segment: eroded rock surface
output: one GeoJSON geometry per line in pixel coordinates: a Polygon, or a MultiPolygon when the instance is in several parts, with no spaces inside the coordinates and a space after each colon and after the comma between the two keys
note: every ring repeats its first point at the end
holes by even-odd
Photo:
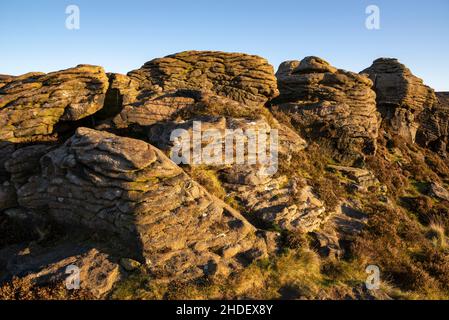
{"type": "Polygon", "coordinates": [[[396,59],[381,58],[374,61],[372,65],[360,73],[367,73],[374,83],[373,87],[377,96],[377,104],[378,108],[381,113],[386,126],[394,133],[403,137],[410,142],[415,142],[417,132],[420,126],[421,119],[420,118],[426,110],[433,108],[437,101],[434,91],[423,83],[422,79],[414,76],[410,70],[396,59]]]}
{"type": "Polygon", "coordinates": [[[449,191],[437,182],[432,182],[429,187],[428,190],[428,194],[441,200],[449,201],[449,191]]]}
{"type": "Polygon", "coordinates": [[[328,168],[335,171],[340,173],[346,178],[354,182],[350,185],[354,188],[354,191],[367,191],[371,188],[375,187],[379,187],[379,181],[372,172],[366,169],[357,168],[353,167],[347,167],[343,166],[329,165],[328,168]]]}
{"type": "Polygon", "coordinates": [[[10,182],[7,181],[2,184],[0,184],[0,211],[13,207],[17,206],[16,193],[14,187],[12,186],[10,182]]]}
{"type": "Polygon", "coordinates": [[[40,158],[50,151],[51,149],[55,148],[55,145],[39,144],[18,148],[15,152],[11,153],[8,159],[4,164],[6,170],[10,176],[10,180],[16,188],[19,188],[27,182],[30,177],[40,172],[40,158]]]}
{"type": "Polygon", "coordinates": [[[320,229],[313,232],[312,235],[315,241],[314,247],[321,255],[333,259],[340,259],[349,251],[348,244],[355,239],[357,235],[361,233],[366,226],[369,217],[363,211],[359,210],[356,201],[349,201],[346,203],[341,203],[339,207],[335,212],[325,223],[320,229]]]}
{"type": "Polygon", "coordinates": [[[23,206],[37,210],[45,210],[54,218],[63,224],[81,225],[88,228],[113,232],[129,244],[129,255],[146,263],[154,272],[169,276],[195,277],[208,272],[226,272],[241,265],[242,261],[249,261],[267,254],[265,237],[246,221],[240,214],[209,194],[161,152],[145,142],[85,128],[79,128],[74,136],[61,147],[46,154],[41,160],[42,174],[31,178],[29,182],[18,190],[19,203],[23,206]]]}
{"type": "Polygon", "coordinates": [[[417,133],[416,140],[419,144],[429,148],[444,157],[447,157],[449,138],[449,94],[446,92],[437,92],[436,95],[438,99],[438,103],[435,104],[430,108],[425,109],[420,116],[420,126],[417,133]]]}
{"type": "MultiPolygon", "coordinates": [[[[436,95],[397,60],[379,59],[365,71],[370,77],[338,69],[316,56],[282,63],[275,77],[272,68],[265,59],[251,55],[205,51],[189,51],[150,61],[141,68],[125,75],[107,74],[99,67],[81,65],[75,68],[48,74],[32,73],[17,77],[0,75],[0,215],[28,230],[31,237],[20,238],[21,244],[0,248],[0,281],[18,275],[39,283],[64,281],[66,266],[75,265],[81,269],[81,280],[95,297],[104,297],[121,275],[142,272],[161,282],[176,280],[186,281],[205,276],[228,275],[256,260],[278,251],[278,244],[308,246],[300,241],[304,233],[311,235],[316,249],[326,257],[342,258],[348,251],[349,245],[365,227],[368,219],[364,197],[371,195],[381,202],[390,202],[386,187],[377,180],[384,178],[362,161],[366,156],[375,154],[380,123],[379,110],[384,118],[384,138],[378,141],[394,140],[390,131],[438,151],[443,157],[447,151],[449,97],[444,93],[436,95]],[[203,149],[213,138],[192,142],[187,148],[193,157],[189,165],[178,165],[170,160],[174,145],[169,136],[177,129],[183,129],[191,136],[196,122],[201,122],[201,135],[211,128],[225,140],[233,129],[244,140],[244,162],[207,163],[195,157],[194,149],[203,149]],[[276,128],[279,134],[278,157],[280,170],[267,175],[266,164],[259,163],[257,157],[249,157],[248,151],[257,145],[243,134],[250,129],[267,133],[276,128]],[[64,239],[54,243],[51,218],[64,227],[64,239]],[[308,145],[302,136],[322,146],[308,145]],[[74,239],[79,235],[83,240],[78,244],[74,239]],[[282,233],[262,231],[280,229],[282,233]],[[295,238],[298,243],[284,243],[295,238]]],[[[432,183],[426,194],[444,203],[449,197],[445,183],[432,183]]],[[[392,158],[402,158],[401,146],[388,148],[392,158]]],[[[404,170],[411,160],[400,160],[404,170]]],[[[225,155],[226,147],[222,144],[217,147],[225,155]]],[[[234,157],[237,148],[235,143],[232,148],[234,157]]]]}
{"type": "Polygon", "coordinates": [[[7,84],[8,83],[13,80],[14,76],[12,76],[0,74],[0,88],[7,84]]]}
{"type": "MultiPolygon", "coordinates": [[[[220,116],[198,116],[186,121],[163,123],[151,127],[147,133],[149,140],[171,155],[175,142],[170,140],[171,133],[178,129],[186,130],[189,137],[193,140],[193,131],[196,122],[196,128],[204,136],[209,129],[217,130],[222,138],[218,147],[220,152],[219,165],[210,163],[206,168],[216,173],[228,197],[232,197],[238,200],[248,218],[255,222],[271,226],[275,225],[284,230],[308,232],[315,229],[328,217],[328,212],[321,201],[314,195],[310,187],[305,185],[300,177],[288,177],[277,173],[280,160],[284,161],[283,165],[288,166],[292,156],[304,150],[306,143],[296,132],[274,120],[269,124],[264,116],[258,115],[255,119],[235,118],[220,116]],[[270,137],[267,136],[266,144],[267,164],[260,163],[257,153],[248,158],[248,148],[244,153],[244,163],[239,163],[235,160],[237,141],[241,141],[245,146],[256,146],[256,141],[251,141],[246,134],[249,131],[259,134],[269,133],[273,129],[278,130],[278,149],[276,155],[277,159],[270,160],[270,137]],[[232,138],[234,142],[232,152],[231,163],[226,163],[224,142],[232,138]]],[[[190,159],[189,163],[195,172],[197,165],[200,169],[204,168],[204,161],[194,153],[195,148],[199,147],[202,142],[198,140],[193,142],[189,149],[190,159]]],[[[214,141],[205,139],[211,145],[214,141]]]]}
{"type": "Polygon", "coordinates": [[[228,104],[230,109],[243,107],[248,110],[253,110],[261,107],[269,100],[278,95],[276,80],[272,66],[265,59],[253,55],[207,51],[187,51],[146,62],[142,68],[130,72],[126,75],[112,74],[110,88],[122,102],[122,109],[114,116],[103,124],[109,127],[121,129],[134,125],[147,126],[163,121],[169,120],[177,113],[185,109],[197,109],[209,105],[217,104],[221,105],[228,104]]]}
{"type": "Polygon", "coordinates": [[[280,95],[273,103],[283,112],[290,116],[292,123],[307,137],[311,139],[320,139],[322,143],[329,144],[337,151],[337,157],[342,160],[351,162],[366,155],[374,154],[376,150],[376,140],[378,133],[378,116],[376,110],[375,93],[371,90],[372,82],[368,77],[332,67],[328,62],[316,57],[307,57],[300,61],[287,61],[281,64],[276,74],[280,95]]]}
{"type": "Polygon", "coordinates": [[[12,79],[0,88],[0,140],[17,143],[48,139],[54,132],[55,125],[61,121],[76,121],[94,113],[102,108],[108,86],[108,79],[102,67],[80,65],[74,68],[47,74],[39,73],[29,73],[12,79]]]}
{"type": "Polygon", "coordinates": [[[94,298],[98,299],[105,298],[106,294],[110,291],[115,283],[120,280],[123,273],[118,263],[118,259],[96,248],[77,243],[61,243],[50,249],[35,244],[31,246],[15,246],[0,250],[0,263],[3,267],[3,272],[0,277],[0,281],[7,279],[13,276],[20,276],[26,281],[39,285],[60,285],[64,287],[71,286],[74,290],[79,285],[78,289],[82,289],[91,293],[94,298]],[[77,275],[79,275],[79,283],[77,283],[77,275]]]}
{"type": "Polygon", "coordinates": [[[210,91],[218,95],[223,96],[248,105],[260,105],[277,95],[276,80],[274,76],[272,66],[263,58],[257,56],[238,53],[229,53],[209,51],[186,51],[148,62],[140,69],[133,71],[127,75],[140,82],[141,95],[146,92],[151,93],[166,92],[183,89],[190,89],[204,91],[210,91]]]}

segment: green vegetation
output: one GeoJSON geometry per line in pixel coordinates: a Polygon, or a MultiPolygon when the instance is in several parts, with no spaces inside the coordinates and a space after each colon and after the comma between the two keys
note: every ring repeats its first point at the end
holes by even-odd
{"type": "Polygon", "coordinates": [[[362,270],[354,269],[354,265],[343,264],[338,266],[334,265],[330,262],[324,261],[314,252],[308,249],[287,249],[285,252],[274,258],[256,261],[242,271],[227,278],[202,279],[198,281],[187,283],[176,282],[172,283],[157,282],[148,275],[140,273],[131,277],[117,287],[110,298],[117,299],[214,299],[218,298],[231,299],[243,298],[250,299],[290,299],[327,297],[328,298],[339,298],[334,291],[336,286],[341,291],[349,293],[354,284],[361,285],[366,277],[362,270]]]}

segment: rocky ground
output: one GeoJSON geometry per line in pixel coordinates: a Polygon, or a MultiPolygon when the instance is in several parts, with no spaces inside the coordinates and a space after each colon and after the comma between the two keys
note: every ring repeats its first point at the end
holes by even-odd
{"type": "MultiPolygon", "coordinates": [[[[340,70],[317,56],[283,62],[276,73],[267,60],[254,55],[205,51],[187,51],[151,61],[126,75],[107,73],[101,67],[86,65],[47,74],[34,72],[19,76],[0,75],[0,299],[244,299],[449,299],[449,167],[448,163],[449,93],[436,93],[396,59],[379,59],[360,73],[340,70]],[[225,135],[227,129],[279,130],[279,167],[274,175],[260,175],[262,168],[258,163],[207,165],[195,163],[177,165],[170,160],[173,144],[169,134],[178,128],[191,132],[199,120],[203,131],[212,128],[225,135]],[[367,265],[377,265],[381,271],[380,289],[368,290],[365,285],[367,265]],[[79,267],[80,289],[69,290],[66,286],[69,265],[79,267]]],[[[188,147],[193,155],[197,144],[188,147]]]]}

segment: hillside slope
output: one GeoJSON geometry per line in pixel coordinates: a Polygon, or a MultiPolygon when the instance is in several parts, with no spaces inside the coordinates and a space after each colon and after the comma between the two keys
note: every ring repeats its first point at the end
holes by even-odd
{"type": "MultiPolygon", "coordinates": [[[[253,55],[207,51],[187,51],[148,62],[126,75],[107,73],[101,67],[86,65],[47,74],[31,73],[15,77],[0,74],[0,299],[219,299],[449,299],[449,144],[449,95],[435,92],[396,59],[380,58],[360,73],[338,69],[317,56],[283,62],[276,73],[265,59],[253,55]],[[183,150],[192,158],[176,165],[173,161],[173,132],[204,136],[209,143],[213,134],[242,140],[244,162],[205,162],[206,155],[196,153],[206,142],[193,139],[183,150]],[[252,158],[251,149],[257,143],[243,132],[271,133],[274,128],[278,137],[276,170],[252,158]],[[373,290],[366,289],[366,266],[374,265],[380,269],[380,288],[373,290]],[[80,268],[80,289],[66,290],[67,266],[80,268]],[[238,133],[232,137],[229,128],[238,133]]],[[[236,153],[240,150],[233,139],[230,150],[212,144],[211,150],[236,153]]]]}

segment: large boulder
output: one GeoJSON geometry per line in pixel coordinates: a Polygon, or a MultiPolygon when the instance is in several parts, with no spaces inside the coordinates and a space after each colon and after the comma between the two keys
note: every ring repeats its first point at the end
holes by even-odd
{"type": "Polygon", "coordinates": [[[103,230],[115,235],[115,239],[128,244],[128,251],[121,253],[126,257],[131,257],[147,263],[148,267],[159,275],[190,277],[226,272],[231,268],[238,268],[244,261],[248,262],[267,254],[265,234],[258,231],[238,213],[210,194],[194,181],[159,150],[142,141],[85,128],[79,128],[74,136],[62,146],[41,157],[41,174],[32,177],[29,182],[18,190],[19,205],[41,212],[45,212],[64,225],[82,226],[86,229],[103,230]]]}
{"type": "Polygon", "coordinates": [[[144,92],[165,92],[182,89],[209,91],[222,96],[230,98],[248,105],[260,105],[277,95],[276,79],[274,75],[273,67],[263,58],[257,56],[238,53],[229,53],[214,51],[187,51],[146,62],[142,68],[128,73],[130,77],[140,81],[140,89],[144,92]]]}
{"type": "Polygon", "coordinates": [[[373,87],[377,96],[377,106],[382,115],[384,125],[393,133],[401,136],[410,142],[415,143],[417,132],[423,119],[428,112],[437,105],[437,99],[433,90],[429,87],[423,84],[423,80],[413,75],[410,70],[396,59],[385,58],[381,58],[374,61],[372,65],[361,72],[369,75],[374,84],[373,87]]]}
{"type": "Polygon", "coordinates": [[[102,67],[86,65],[80,65],[74,68],[47,74],[39,73],[29,73],[12,79],[0,88],[0,140],[19,143],[41,140],[48,140],[55,131],[55,125],[61,121],[76,121],[93,114],[102,108],[108,86],[108,79],[102,67]]]}
{"type": "Polygon", "coordinates": [[[278,81],[280,96],[273,101],[273,105],[280,111],[290,116],[293,125],[301,131],[304,136],[330,146],[338,160],[352,162],[367,155],[375,154],[376,148],[376,140],[378,133],[378,116],[376,111],[375,94],[371,89],[372,83],[368,77],[332,67],[329,63],[317,57],[307,57],[300,61],[287,61],[281,64],[276,74],[278,81]]]}
{"type": "Polygon", "coordinates": [[[98,128],[112,127],[118,129],[127,128],[134,125],[143,126],[148,126],[161,121],[169,120],[184,109],[199,108],[205,104],[213,104],[216,99],[220,105],[225,102],[230,105],[230,109],[242,106],[253,111],[263,106],[269,100],[278,95],[276,80],[272,66],[265,59],[253,55],[208,51],[187,51],[150,61],[146,63],[139,69],[130,72],[126,75],[114,74],[110,75],[111,82],[110,89],[114,94],[115,99],[121,101],[122,107],[113,112],[108,112],[109,106],[101,113],[110,117],[102,116],[102,125],[98,128]]]}

